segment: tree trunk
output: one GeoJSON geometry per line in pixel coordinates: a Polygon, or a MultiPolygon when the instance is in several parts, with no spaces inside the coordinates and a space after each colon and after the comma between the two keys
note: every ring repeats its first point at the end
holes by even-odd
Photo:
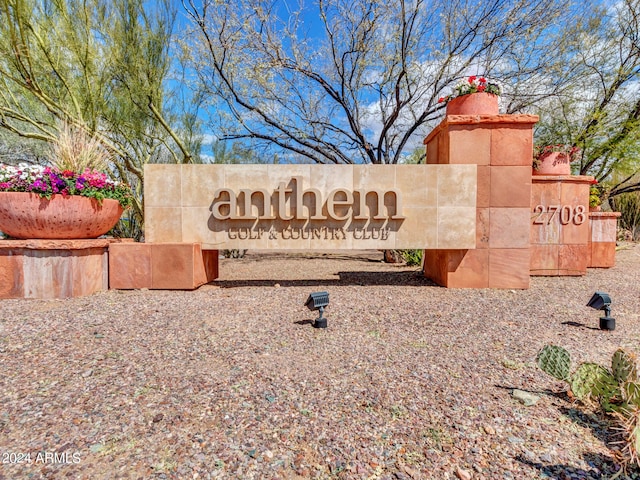
{"type": "Polygon", "coordinates": [[[392,263],[396,264],[399,263],[403,263],[404,259],[403,258],[400,250],[384,250],[384,262],[387,263],[392,263]]]}

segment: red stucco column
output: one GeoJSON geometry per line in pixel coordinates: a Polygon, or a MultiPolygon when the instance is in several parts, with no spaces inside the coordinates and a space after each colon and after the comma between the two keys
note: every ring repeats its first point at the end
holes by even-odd
{"type": "Polygon", "coordinates": [[[424,256],[424,275],[442,286],[460,288],[514,288],[525,289],[529,287],[531,174],[533,151],[533,126],[539,119],[533,115],[452,115],[446,117],[424,141],[427,151],[427,164],[476,164],[478,171],[477,193],[476,248],[472,250],[426,250],[424,256]]]}
{"type": "Polygon", "coordinates": [[[533,175],[532,180],[531,213],[531,275],[557,276],[572,275],[585,275],[589,261],[589,188],[592,176],[543,176],[533,175]]]}

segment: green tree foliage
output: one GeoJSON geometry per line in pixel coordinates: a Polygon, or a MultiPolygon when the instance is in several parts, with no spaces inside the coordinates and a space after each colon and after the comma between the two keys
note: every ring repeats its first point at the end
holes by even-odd
{"type": "Polygon", "coordinates": [[[193,137],[183,138],[189,130],[175,127],[181,119],[169,110],[166,85],[170,69],[169,54],[176,12],[169,0],[157,1],[151,6],[141,0],[121,0],[117,2],[102,0],[0,0],[0,126],[4,131],[31,141],[52,142],[58,135],[64,123],[98,138],[116,157],[112,166],[122,179],[128,180],[138,192],[134,215],[142,219],[142,197],[143,167],[148,162],[188,162],[192,160],[191,147],[198,144],[193,137]]]}
{"type": "Polygon", "coordinates": [[[562,80],[563,85],[557,94],[538,104],[541,122],[536,131],[537,142],[541,144],[563,144],[580,147],[582,153],[575,173],[594,176],[607,185],[606,191],[611,197],[640,189],[640,41],[640,0],[625,0],[599,8],[587,7],[565,31],[563,46],[558,52],[562,69],[551,73],[562,80]]]}

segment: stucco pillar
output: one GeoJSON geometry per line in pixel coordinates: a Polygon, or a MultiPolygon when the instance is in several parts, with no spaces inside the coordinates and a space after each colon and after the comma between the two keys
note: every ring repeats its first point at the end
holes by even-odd
{"type": "Polygon", "coordinates": [[[529,284],[530,250],[529,246],[530,230],[531,168],[533,153],[533,125],[539,120],[535,115],[449,115],[425,138],[427,164],[476,164],[478,173],[476,211],[476,248],[467,250],[424,250],[424,275],[440,285],[457,288],[510,288],[527,289],[529,284]]]}
{"type": "Polygon", "coordinates": [[[533,175],[532,180],[531,217],[531,275],[555,276],[576,275],[584,275],[588,266],[590,253],[589,246],[589,188],[592,176],[545,176],[533,175]]]}

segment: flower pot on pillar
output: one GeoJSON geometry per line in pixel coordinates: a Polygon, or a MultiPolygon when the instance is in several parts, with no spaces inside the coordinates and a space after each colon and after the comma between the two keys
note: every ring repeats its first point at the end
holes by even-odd
{"type": "Polygon", "coordinates": [[[498,115],[499,111],[498,96],[494,94],[483,92],[479,92],[460,96],[453,98],[447,103],[446,112],[447,115],[498,115]]]}
{"type": "Polygon", "coordinates": [[[109,199],[104,199],[101,205],[96,199],[76,195],[64,196],[57,194],[48,199],[29,192],[0,192],[0,231],[17,239],[83,239],[96,238],[110,230],[118,221],[124,209],[117,200],[109,199]]]}
{"type": "Polygon", "coordinates": [[[550,152],[540,156],[536,161],[533,167],[532,175],[571,175],[571,169],[569,156],[562,152],[550,152]]]}

